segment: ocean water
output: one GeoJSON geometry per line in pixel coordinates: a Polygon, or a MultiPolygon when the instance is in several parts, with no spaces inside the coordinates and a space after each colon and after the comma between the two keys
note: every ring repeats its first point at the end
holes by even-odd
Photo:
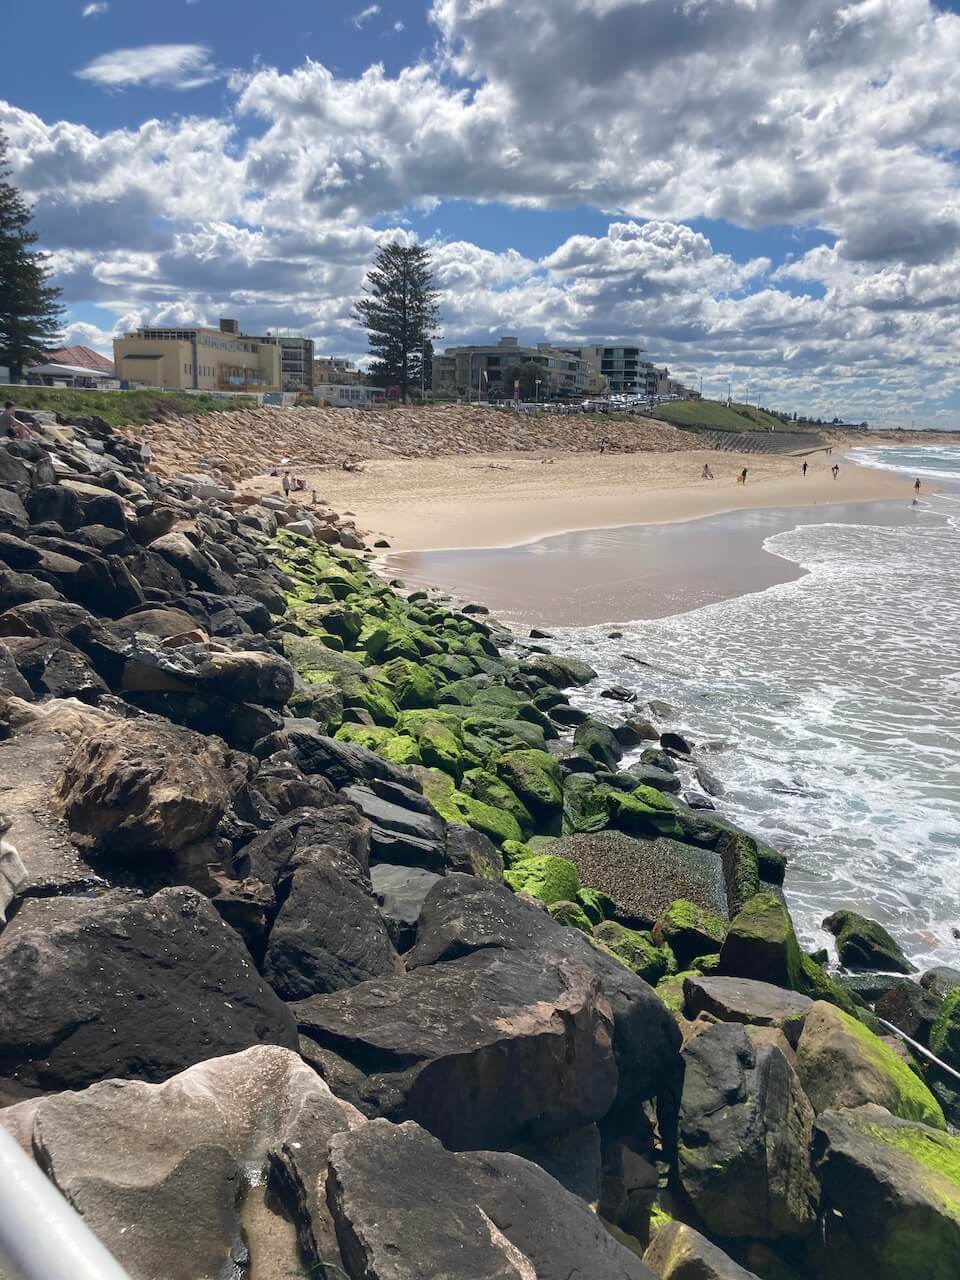
{"type": "MultiPolygon", "coordinates": [[[[596,690],[616,682],[676,707],[676,725],[689,731],[723,790],[720,809],[790,855],[786,892],[803,943],[810,947],[832,944],[820,921],[838,907],[854,908],[885,923],[918,966],[960,961],[960,448],[858,449],[857,462],[912,473],[944,492],[919,499],[925,518],[902,525],[808,523],[767,538],[764,548],[806,570],[801,578],[671,617],[617,625],[622,638],[608,639],[609,626],[558,630],[556,647],[588,658],[601,674],[596,690]],[[649,665],[624,659],[627,651],[649,665]]],[[[609,715],[613,704],[589,693],[585,700],[599,713],[609,715]]]]}

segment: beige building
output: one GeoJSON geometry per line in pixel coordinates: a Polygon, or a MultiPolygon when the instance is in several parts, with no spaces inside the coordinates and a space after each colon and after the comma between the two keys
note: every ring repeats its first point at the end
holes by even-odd
{"type": "Polygon", "coordinates": [[[552,396],[575,397],[593,393],[601,389],[598,370],[575,349],[565,349],[546,342],[530,347],[520,345],[517,337],[501,337],[496,344],[453,347],[433,357],[433,392],[442,395],[476,395],[479,388],[481,398],[512,397],[513,388],[507,375],[512,367],[533,363],[542,368],[540,393],[543,397],[552,396]]]}
{"type": "Polygon", "coordinates": [[[224,319],[216,329],[204,326],[143,328],[114,340],[114,359],[117,378],[127,382],[170,389],[216,391],[311,391],[313,386],[313,344],[311,339],[287,337],[252,337],[241,334],[236,321],[224,319]]]}
{"type": "Polygon", "coordinates": [[[313,363],[314,382],[317,387],[324,385],[347,385],[357,386],[363,383],[363,375],[353,362],[345,358],[333,356],[316,357],[313,363]]]}

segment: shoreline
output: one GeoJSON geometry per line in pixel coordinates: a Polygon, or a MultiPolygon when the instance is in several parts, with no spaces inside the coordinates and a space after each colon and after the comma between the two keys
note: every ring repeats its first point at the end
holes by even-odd
{"type": "MultiPolygon", "coordinates": [[[[809,474],[801,476],[801,460],[791,455],[755,455],[699,450],[676,453],[520,455],[504,454],[409,460],[379,460],[366,463],[361,472],[323,471],[306,474],[308,488],[317,490],[318,500],[350,515],[374,539],[387,541],[391,554],[518,548],[548,538],[580,532],[688,522],[741,511],[839,506],[854,503],[911,500],[908,480],[897,472],[862,465],[836,454],[841,477],[834,482],[825,456],[809,459],[809,474]],[[736,485],[736,474],[745,466],[748,470],[747,485],[736,485]],[[711,466],[715,480],[701,479],[703,464],[711,466]]],[[[277,479],[261,477],[247,484],[257,492],[274,492],[277,479]]]]}
{"type": "Polygon", "coordinates": [[[838,526],[862,524],[889,526],[924,523],[935,518],[925,507],[901,509],[895,502],[862,502],[821,506],[740,509],[670,522],[632,525],[551,535],[510,547],[384,552],[371,563],[385,581],[403,580],[406,589],[439,591],[464,604],[480,600],[518,633],[527,627],[621,626],[688,613],[710,605],[760,593],[806,577],[810,571],[801,564],[766,547],[770,537],[804,526],[838,526]]]}

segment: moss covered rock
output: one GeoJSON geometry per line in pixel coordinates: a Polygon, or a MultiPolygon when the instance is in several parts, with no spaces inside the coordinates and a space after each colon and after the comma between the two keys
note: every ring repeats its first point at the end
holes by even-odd
{"type": "Polygon", "coordinates": [[[622,749],[612,728],[594,717],[589,717],[575,727],[574,742],[576,748],[610,770],[615,770],[622,753],[622,749]]]}
{"type": "Polygon", "coordinates": [[[921,1079],[893,1049],[854,1018],[832,1005],[818,1000],[808,1011],[797,1052],[796,1069],[812,1105],[818,1113],[829,1109],[852,1108],[870,1102],[880,1105],[904,1119],[919,1121],[937,1128],[945,1128],[945,1120],[939,1104],[921,1079]]]}
{"type": "Polygon", "coordinates": [[[438,700],[438,686],[430,671],[423,665],[405,658],[394,658],[379,668],[379,678],[388,685],[399,708],[403,709],[430,708],[434,707],[438,700]]]}
{"type": "Polygon", "coordinates": [[[574,928],[587,935],[592,936],[592,924],[580,905],[575,902],[561,900],[550,904],[548,908],[549,914],[560,924],[574,928]]]}
{"type": "Polygon", "coordinates": [[[573,658],[551,655],[538,655],[521,661],[519,668],[522,673],[532,675],[558,688],[565,688],[585,685],[597,677],[596,671],[585,662],[573,658]]]}
{"type": "Polygon", "coordinates": [[[700,976],[698,970],[688,969],[663,976],[656,982],[656,993],[667,1007],[675,1016],[684,1014],[685,1004],[684,981],[691,977],[695,978],[700,976]]]}
{"type": "Polygon", "coordinates": [[[727,934],[729,923],[721,915],[686,899],[677,899],[661,914],[653,928],[653,936],[658,945],[668,944],[680,965],[685,966],[697,957],[719,953],[727,934]]]}
{"type": "Polygon", "coordinates": [[[483,803],[457,789],[450,775],[433,767],[414,771],[422,785],[424,795],[440,816],[449,823],[467,826],[486,835],[499,846],[505,842],[520,841],[520,827],[510,814],[483,803]]]}
{"type": "Polygon", "coordinates": [[[823,927],[835,935],[837,942],[837,950],[841,963],[848,967],[908,974],[916,971],[915,967],[907,960],[899,946],[883,926],[853,911],[843,910],[832,914],[823,921],[823,927]]]}
{"type": "Polygon", "coordinates": [[[607,790],[612,825],[630,835],[652,839],[660,836],[677,840],[682,838],[683,832],[672,805],[662,793],[651,787],[641,785],[632,792],[624,793],[611,788],[607,790]]]}
{"type": "Polygon", "coordinates": [[[758,980],[798,991],[802,989],[802,956],[788,911],[781,897],[774,893],[761,893],[751,898],[731,923],[721,951],[721,971],[726,974],[758,980]]]}
{"type": "Polygon", "coordinates": [[[502,716],[483,714],[476,714],[477,708],[472,706],[470,715],[463,719],[462,726],[464,744],[475,755],[482,759],[489,759],[506,752],[527,750],[527,749],[542,751],[546,746],[544,734],[538,725],[521,720],[508,719],[502,716]]]}
{"type": "Polygon", "coordinates": [[[960,1071],[960,987],[956,987],[949,991],[942,1004],[939,1013],[930,1033],[930,1048],[939,1058],[960,1071]]]}
{"type": "Polygon", "coordinates": [[[564,835],[602,830],[609,824],[611,811],[609,797],[609,789],[600,784],[589,774],[571,774],[563,781],[563,815],[562,830],[564,835]]]}
{"type": "Polygon", "coordinates": [[[960,1272],[960,1139],[928,1126],[905,1121],[872,1104],[849,1111],[828,1111],[816,1121],[814,1140],[815,1170],[822,1183],[824,1201],[844,1227],[835,1267],[827,1236],[824,1275],[848,1276],[850,1254],[861,1260],[861,1274],[882,1280],[954,1280],[960,1272]]]}
{"type": "Polygon", "coordinates": [[[588,887],[582,887],[577,896],[577,901],[584,911],[593,926],[600,923],[615,913],[616,905],[609,896],[596,888],[588,887]]]}
{"type": "Polygon", "coordinates": [[[658,946],[649,932],[630,929],[610,919],[594,927],[593,936],[614,954],[624,964],[652,985],[656,985],[670,970],[677,968],[667,948],[658,946]]]}
{"type": "Polygon", "coordinates": [[[524,839],[533,834],[535,825],[532,815],[511,787],[489,770],[477,769],[468,771],[464,776],[464,790],[479,801],[510,814],[516,819],[524,839]]]}
{"type": "Polygon", "coordinates": [[[515,863],[505,873],[505,881],[517,892],[522,892],[537,898],[548,906],[556,902],[575,900],[579,889],[579,883],[575,866],[566,860],[547,854],[533,856],[515,863]]]}
{"type": "Polygon", "coordinates": [[[538,827],[543,828],[549,833],[551,828],[559,829],[563,795],[559,765],[553,757],[541,750],[516,750],[505,753],[495,763],[496,772],[522,800],[536,820],[538,827]]]}

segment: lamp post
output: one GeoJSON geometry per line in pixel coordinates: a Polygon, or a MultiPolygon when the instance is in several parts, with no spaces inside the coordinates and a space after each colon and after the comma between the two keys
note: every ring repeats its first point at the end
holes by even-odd
{"type": "Polygon", "coordinates": [[[535,379],[535,407],[539,409],[540,397],[540,389],[543,380],[540,378],[535,379]]]}

